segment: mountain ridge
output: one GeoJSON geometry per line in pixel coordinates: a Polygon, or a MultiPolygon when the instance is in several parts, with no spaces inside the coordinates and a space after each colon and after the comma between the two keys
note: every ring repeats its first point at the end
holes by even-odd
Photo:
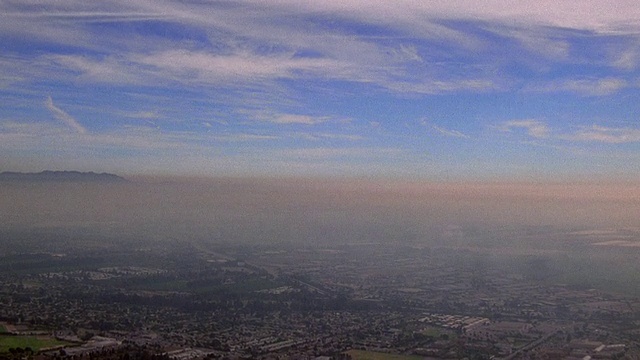
{"type": "Polygon", "coordinates": [[[117,175],[103,172],[104,173],[72,171],[56,171],[47,170],[39,172],[9,172],[11,171],[0,172],[0,182],[10,182],[14,181],[27,182],[107,182],[111,183],[120,182],[127,182],[128,180],[117,175]]]}

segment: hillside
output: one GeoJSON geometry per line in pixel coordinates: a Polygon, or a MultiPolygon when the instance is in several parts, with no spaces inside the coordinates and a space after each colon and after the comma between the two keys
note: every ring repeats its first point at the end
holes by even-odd
{"type": "Polygon", "coordinates": [[[0,181],[3,182],[107,182],[111,183],[116,182],[126,182],[127,180],[117,175],[108,173],[81,172],[75,171],[44,171],[36,173],[8,172],[0,172],[0,181]]]}

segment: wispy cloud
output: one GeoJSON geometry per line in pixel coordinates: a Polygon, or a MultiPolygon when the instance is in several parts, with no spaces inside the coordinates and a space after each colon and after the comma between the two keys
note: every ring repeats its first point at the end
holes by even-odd
{"type": "MultiPolygon", "coordinates": [[[[43,34],[50,30],[67,33],[66,37],[88,50],[87,55],[59,54],[47,57],[73,80],[128,84],[164,84],[171,81],[194,85],[236,86],[244,82],[260,83],[266,80],[308,78],[343,80],[376,85],[393,92],[427,94],[435,94],[462,91],[487,91],[504,89],[505,80],[495,70],[459,72],[459,64],[446,64],[451,59],[443,51],[456,51],[481,65],[492,64],[484,59],[490,39],[481,35],[486,28],[516,40],[524,48],[555,60],[565,60],[570,53],[570,42],[557,36],[549,26],[609,32],[631,26],[639,10],[629,4],[606,5],[589,1],[579,3],[543,1],[544,5],[536,4],[521,5],[494,0],[480,6],[472,1],[460,0],[445,4],[400,0],[393,5],[359,0],[315,2],[302,4],[291,0],[278,0],[267,4],[246,0],[237,1],[241,6],[223,6],[213,3],[189,2],[153,2],[134,0],[125,6],[118,3],[83,4],[67,1],[52,3],[42,2],[38,12],[25,11],[20,6],[4,5],[4,17],[9,21],[27,21],[28,25],[6,27],[5,32],[14,32],[33,27],[43,34]],[[161,22],[167,19],[192,29],[193,33],[215,34],[224,31],[225,37],[210,36],[199,44],[194,40],[182,41],[139,33],[129,36],[107,31],[99,40],[95,38],[91,23],[147,20],[161,22]],[[395,38],[393,42],[375,39],[344,28],[327,30],[308,22],[309,17],[318,14],[338,17],[346,23],[380,26],[395,38]],[[477,28],[456,26],[446,22],[452,19],[474,20],[477,28]],[[436,42],[434,49],[418,45],[416,39],[436,42]],[[117,53],[106,54],[103,47],[120,49],[117,53]],[[443,50],[442,39],[450,40],[443,50]]],[[[548,85],[530,86],[535,91],[568,91],[591,95],[610,94],[625,86],[623,79],[606,78],[601,80],[577,80],[553,81],[548,85]]],[[[632,53],[620,55],[619,66],[628,66],[632,53]]]]}
{"type": "MultiPolygon", "coordinates": [[[[200,4],[189,6],[170,2],[153,5],[143,1],[134,1],[125,8],[93,9],[90,5],[83,11],[66,13],[70,22],[67,27],[55,26],[60,31],[79,32],[89,36],[92,32],[83,21],[92,18],[123,20],[131,19],[132,8],[137,8],[133,16],[167,17],[205,32],[225,31],[229,34],[216,49],[147,36],[132,38],[145,41],[135,43],[129,38],[107,33],[97,41],[82,41],[84,48],[95,48],[97,55],[76,55],[70,54],[46,56],[59,72],[75,80],[128,84],[165,84],[169,81],[193,84],[205,84],[219,86],[236,86],[244,82],[263,82],[270,79],[313,78],[343,80],[377,85],[392,91],[423,93],[427,94],[467,90],[476,91],[496,88],[494,80],[475,75],[470,78],[467,74],[451,78],[445,69],[438,70],[411,41],[401,41],[399,45],[376,41],[344,31],[321,31],[302,20],[307,15],[317,13],[314,6],[295,6],[291,3],[273,3],[270,7],[248,1],[245,6],[219,9],[213,4],[205,7],[200,4]],[[104,55],[98,46],[123,47],[116,55],[104,55]],[[421,64],[422,74],[412,73],[410,64],[421,64]],[[282,11],[296,15],[286,19],[281,16],[282,11]],[[120,9],[122,17],[118,19],[116,15],[120,9]],[[313,56],[302,56],[307,51],[313,56]],[[81,22],[73,25],[74,18],[81,22]]],[[[436,23],[417,21],[412,23],[436,38],[445,33],[465,42],[470,36],[436,23]]],[[[65,17],[65,6],[51,6],[47,16],[36,16],[30,20],[44,31],[53,25],[49,23],[54,18],[65,17]]],[[[361,14],[352,14],[353,18],[345,21],[372,22],[383,22],[386,27],[394,24],[385,22],[384,12],[376,15],[369,19],[361,18],[361,14]]]]}
{"type": "Polygon", "coordinates": [[[254,120],[276,124],[287,125],[297,124],[302,125],[315,125],[328,122],[335,122],[345,123],[349,122],[349,119],[326,116],[290,113],[261,110],[255,110],[245,109],[238,112],[245,115],[254,120]]]}
{"type": "Polygon", "coordinates": [[[631,47],[614,55],[613,66],[622,69],[629,71],[635,69],[640,61],[640,46],[637,44],[633,44],[631,47]]]}
{"type": "Polygon", "coordinates": [[[359,141],[365,139],[365,137],[360,135],[354,134],[340,134],[336,133],[316,132],[297,132],[288,135],[293,138],[313,141],[326,140],[334,140],[355,141],[359,141]]]}
{"type": "Polygon", "coordinates": [[[394,148],[368,148],[364,147],[350,148],[332,148],[322,147],[320,148],[302,148],[294,149],[278,150],[279,156],[301,158],[319,159],[320,158],[338,158],[343,157],[368,159],[391,156],[390,157],[398,156],[404,152],[400,149],[394,148]]]}
{"type": "Polygon", "coordinates": [[[501,89],[502,87],[499,83],[491,79],[464,79],[444,80],[426,80],[418,82],[407,79],[406,81],[389,81],[381,79],[380,83],[388,89],[404,93],[433,94],[439,94],[456,92],[461,91],[482,92],[501,89]]]}
{"type": "Polygon", "coordinates": [[[136,112],[120,112],[121,115],[128,118],[137,119],[142,119],[147,120],[154,119],[158,119],[162,117],[163,116],[154,111],[138,111],[136,112]]]}
{"type": "Polygon", "coordinates": [[[74,130],[80,134],[84,134],[88,131],[74,118],[63,110],[58,107],[54,104],[51,96],[48,96],[45,102],[47,109],[51,111],[55,118],[61,121],[74,130]]]}
{"type": "Polygon", "coordinates": [[[500,124],[497,128],[501,131],[506,132],[510,132],[514,129],[524,129],[529,136],[536,138],[545,138],[549,136],[550,130],[546,123],[536,120],[512,120],[500,124]]]}
{"type": "Polygon", "coordinates": [[[613,94],[624,88],[628,85],[626,80],[612,77],[609,77],[601,79],[576,79],[556,81],[552,81],[546,84],[530,86],[527,90],[537,92],[571,92],[587,96],[604,96],[613,94]]]}
{"type": "MultiPolygon", "coordinates": [[[[505,122],[497,127],[500,131],[510,132],[513,128],[521,128],[526,130],[528,135],[536,139],[561,140],[573,142],[597,142],[613,144],[640,142],[640,129],[613,127],[609,127],[594,125],[587,127],[583,127],[574,132],[566,133],[552,132],[548,125],[542,122],[535,120],[516,120],[505,122]]],[[[551,144],[544,144],[544,146],[555,146],[551,144]]],[[[543,145],[535,141],[535,145],[543,145]]]]}
{"type": "MultiPolygon", "coordinates": [[[[523,23],[539,24],[570,28],[605,32],[622,31],[628,26],[635,24],[635,20],[640,17],[640,11],[634,1],[627,0],[603,3],[597,0],[573,0],[565,1],[541,0],[533,3],[507,2],[500,0],[491,0],[480,2],[472,0],[456,0],[444,2],[418,2],[410,0],[403,0],[395,1],[393,5],[383,2],[372,2],[364,0],[330,0],[319,3],[313,2],[303,5],[308,9],[346,14],[384,21],[380,18],[386,15],[390,21],[405,18],[403,23],[436,18],[456,18],[516,21],[523,23]]],[[[294,0],[281,0],[277,2],[292,7],[300,4],[294,0]]]]}
{"type": "Polygon", "coordinates": [[[42,57],[42,62],[49,61],[51,67],[58,70],[61,75],[65,75],[74,79],[91,83],[95,82],[121,84],[141,84],[153,80],[152,73],[148,70],[131,63],[122,57],[111,56],[107,57],[92,57],[81,55],[47,55],[42,57]]]}
{"type": "Polygon", "coordinates": [[[276,140],[282,138],[279,136],[262,134],[242,133],[233,133],[231,134],[215,135],[211,138],[222,141],[230,141],[235,142],[244,141],[267,140],[276,140]]]}
{"type": "Polygon", "coordinates": [[[277,124],[299,124],[312,125],[321,123],[326,121],[330,119],[326,117],[315,117],[307,115],[289,114],[281,114],[274,116],[270,121],[277,124]]]}
{"type": "Polygon", "coordinates": [[[201,125],[209,129],[214,127],[213,123],[214,124],[223,125],[223,126],[227,126],[230,124],[226,121],[217,119],[215,120],[209,120],[201,122],[201,125]]]}
{"type": "Polygon", "coordinates": [[[559,36],[553,29],[545,28],[527,28],[508,26],[504,26],[501,24],[497,24],[489,29],[493,32],[508,39],[511,39],[518,43],[527,52],[527,56],[534,55],[549,59],[553,61],[565,61],[569,59],[571,49],[569,41],[563,36],[559,36]]]}
{"type": "Polygon", "coordinates": [[[626,128],[615,128],[593,125],[593,126],[581,129],[573,134],[563,136],[565,139],[574,141],[597,142],[609,143],[616,144],[636,142],[640,142],[640,129],[626,128]]]}
{"type": "Polygon", "coordinates": [[[237,142],[246,143],[281,139],[278,135],[243,132],[242,131],[218,134],[183,131],[166,132],[156,128],[143,126],[127,126],[100,133],[96,132],[92,133],[68,132],[59,125],[44,122],[36,123],[24,123],[12,121],[0,121],[0,149],[29,149],[49,152],[63,148],[69,151],[77,151],[124,150],[131,152],[148,153],[171,151],[180,154],[188,154],[192,152],[204,153],[216,150],[221,143],[237,142]]]}
{"type": "Polygon", "coordinates": [[[291,54],[283,53],[265,56],[249,52],[245,52],[223,55],[199,51],[177,50],[170,50],[154,54],[141,56],[134,59],[139,63],[147,66],[151,66],[161,71],[166,71],[173,75],[175,79],[211,81],[228,78],[239,79],[262,79],[290,77],[297,73],[303,74],[306,72],[325,73],[329,74],[345,66],[334,60],[319,58],[307,58],[295,57],[291,54]]]}
{"type": "MultiPolygon", "coordinates": [[[[635,1],[574,0],[522,2],[498,0],[398,1],[334,0],[301,2],[297,0],[163,1],[135,0],[125,1],[32,0],[0,2],[0,41],[5,45],[0,56],[0,87],[4,101],[0,116],[17,122],[2,129],[3,147],[9,142],[45,147],[38,137],[76,151],[78,158],[88,149],[108,149],[113,156],[129,153],[177,153],[186,158],[190,152],[205,156],[217,151],[235,154],[252,151],[263,165],[268,152],[291,146],[319,146],[319,151],[341,161],[341,147],[353,147],[352,155],[397,146],[408,137],[402,118],[415,119],[426,111],[447,119],[445,125],[425,124],[426,131],[435,136],[469,139],[471,134],[464,122],[474,118],[473,128],[487,126],[488,112],[512,120],[493,126],[493,137],[498,132],[517,134],[518,144],[528,141],[546,147],[565,146],[589,148],[588,143],[620,144],[638,141],[638,131],[632,128],[618,128],[603,119],[610,115],[612,124],[634,111],[633,94],[640,86],[639,8],[635,1]],[[73,108],[69,102],[57,104],[48,94],[60,99],[78,99],[73,108]],[[28,104],[44,100],[45,108],[32,109],[28,104]],[[48,111],[56,121],[42,121],[42,113],[48,111]],[[585,108],[595,109],[591,117],[585,108]]],[[[455,141],[409,142],[400,146],[414,151],[404,159],[409,163],[427,152],[456,154],[455,141]]],[[[344,169],[354,165],[345,160],[344,169]]]]}
{"type": "Polygon", "coordinates": [[[432,125],[432,128],[438,132],[439,133],[446,136],[452,137],[465,138],[469,139],[469,136],[459,131],[455,130],[447,129],[436,125],[432,125]]]}
{"type": "Polygon", "coordinates": [[[93,11],[78,12],[62,11],[54,11],[50,12],[26,13],[13,13],[5,14],[6,16],[26,19],[31,18],[49,19],[55,21],[65,20],[66,21],[95,22],[107,22],[111,23],[118,22],[127,22],[151,20],[157,20],[166,19],[166,16],[146,13],[107,12],[93,11]]]}
{"type": "Polygon", "coordinates": [[[413,73],[403,63],[407,61],[422,61],[415,48],[402,45],[398,51],[379,44],[369,44],[364,54],[360,53],[347,56],[334,49],[325,48],[321,45],[315,48],[323,56],[311,57],[298,56],[292,51],[262,54],[244,48],[228,54],[220,54],[202,51],[180,50],[170,50],[147,55],[135,55],[123,63],[114,63],[113,59],[95,61],[88,65],[86,60],[67,61],[71,66],[82,71],[82,76],[93,77],[98,81],[105,74],[119,73],[119,76],[108,76],[109,80],[120,78],[125,82],[134,82],[141,73],[164,82],[168,79],[181,82],[202,83],[220,86],[235,86],[248,82],[262,82],[270,80],[312,78],[339,80],[369,84],[374,84],[392,91],[407,93],[435,94],[459,91],[482,91],[499,89],[500,85],[490,77],[483,78],[476,75],[463,74],[453,78],[443,69],[425,63],[426,69],[433,68],[423,73],[413,73]],[[439,75],[434,79],[433,74],[439,75]]]}

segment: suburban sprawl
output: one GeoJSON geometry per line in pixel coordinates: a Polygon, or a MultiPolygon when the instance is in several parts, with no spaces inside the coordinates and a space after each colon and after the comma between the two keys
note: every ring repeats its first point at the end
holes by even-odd
{"type": "Polygon", "coordinates": [[[62,251],[16,251],[4,253],[1,263],[0,314],[2,344],[9,344],[2,353],[3,358],[143,358],[188,360],[197,358],[322,359],[332,358],[517,359],[610,359],[640,357],[640,300],[632,295],[558,282],[552,277],[555,261],[538,254],[498,257],[487,249],[467,249],[433,246],[361,243],[337,246],[198,244],[181,243],[122,251],[97,245],[79,250],[62,246],[62,251]]]}

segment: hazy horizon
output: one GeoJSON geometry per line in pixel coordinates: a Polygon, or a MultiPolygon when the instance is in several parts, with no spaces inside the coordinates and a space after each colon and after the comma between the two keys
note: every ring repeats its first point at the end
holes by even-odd
{"type": "MultiPolygon", "coordinates": [[[[555,233],[558,238],[571,231],[599,231],[603,239],[593,239],[592,243],[620,239],[635,242],[640,224],[636,214],[640,213],[640,190],[633,184],[440,183],[389,181],[317,179],[233,178],[187,180],[183,178],[139,178],[129,183],[0,183],[0,200],[1,226],[6,229],[96,229],[117,234],[134,234],[151,239],[161,237],[191,240],[229,241],[266,244],[285,242],[304,244],[314,243],[343,244],[366,241],[413,244],[446,244],[485,246],[488,242],[509,246],[509,239],[501,238],[504,231],[515,236],[511,240],[514,246],[522,243],[522,238],[537,233],[555,233]],[[632,236],[619,233],[631,230],[632,236]]],[[[544,248],[554,241],[550,238],[539,246],[544,248]]]]}

